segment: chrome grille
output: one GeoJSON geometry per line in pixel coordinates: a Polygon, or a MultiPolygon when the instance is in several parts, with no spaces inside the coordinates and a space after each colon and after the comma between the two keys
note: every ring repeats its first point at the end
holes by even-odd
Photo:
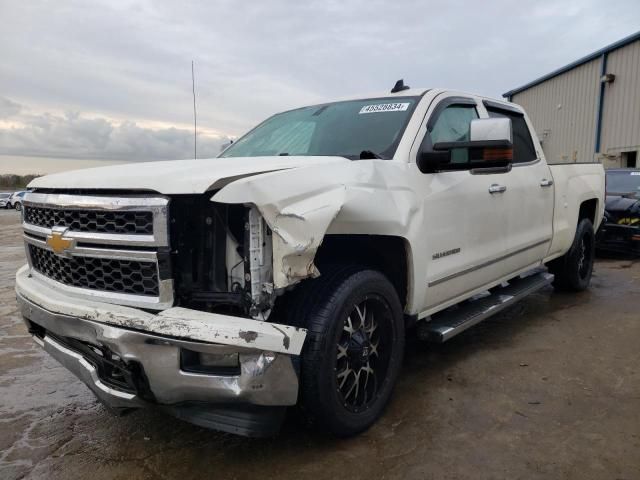
{"type": "Polygon", "coordinates": [[[23,226],[28,258],[33,275],[73,295],[117,304],[156,309],[169,308],[173,302],[173,283],[169,273],[168,199],[164,197],[122,196],[97,195],[93,196],[63,194],[27,193],[24,198],[23,226]]]}
{"type": "Polygon", "coordinates": [[[61,257],[50,251],[30,244],[28,247],[33,268],[47,277],[66,285],[94,290],[139,295],[159,296],[158,272],[156,263],[113,259],[82,257],[73,257],[69,258],[61,257]]]}
{"type": "Polygon", "coordinates": [[[24,211],[24,221],[29,224],[49,228],[56,226],[68,227],[71,231],[123,234],[153,234],[153,213],[148,211],[106,211],[66,209],[25,206],[24,211]]]}

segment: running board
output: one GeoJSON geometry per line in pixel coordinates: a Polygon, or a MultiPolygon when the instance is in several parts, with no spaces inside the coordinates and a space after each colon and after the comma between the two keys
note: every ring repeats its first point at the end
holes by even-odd
{"type": "Polygon", "coordinates": [[[554,276],[549,273],[539,271],[528,276],[515,278],[485,294],[477,296],[472,299],[433,315],[430,321],[422,322],[419,326],[419,337],[433,342],[442,343],[448,340],[480,322],[514,304],[525,297],[549,285],[553,280],[554,276]]]}

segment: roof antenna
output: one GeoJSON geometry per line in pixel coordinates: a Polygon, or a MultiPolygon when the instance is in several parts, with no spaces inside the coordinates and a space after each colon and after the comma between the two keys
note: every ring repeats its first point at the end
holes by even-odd
{"type": "Polygon", "coordinates": [[[401,79],[396,82],[394,86],[391,90],[391,93],[395,93],[410,89],[410,87],[404,84],[404,81],[405,80],[401,79]]]}
{"type": "Polygon", "coordinates": [[[196,109],[196,105],[195,86],[194,65],[194,61],[192,60],[192,82],[193,104],[194,126],[194,159],[197,159],[197,130],[196,109]]]}

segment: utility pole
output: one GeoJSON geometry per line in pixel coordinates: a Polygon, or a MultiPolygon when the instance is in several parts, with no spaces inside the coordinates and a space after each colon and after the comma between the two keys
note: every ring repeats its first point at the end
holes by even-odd
{"type": "Polygon", "coordinates": [[[198,158],[197,157],[197,128],[196,105],[195,86],[194,63],[192,59],[192,82],[193,104],[194,126],[194,159],[198,158]]]}

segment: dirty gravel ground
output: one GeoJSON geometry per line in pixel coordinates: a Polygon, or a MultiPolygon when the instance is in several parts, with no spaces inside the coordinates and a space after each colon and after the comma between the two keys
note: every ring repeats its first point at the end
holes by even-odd
{"type": "Polygon", "coordinates": [[[312,478],[543,479],[640,479],[640,263],[617,260],[599,260],[591,291],[575,295],[552,294],[551,288],[535,295],[500,316],[482,324],[445,345],[434,347],[410,341],[403,370],[394,398],[382,420],[368,432],[354,439],[336,440],[306,430],[290,419],[276,440],[252,440],[200,429],[154,411],[140,411],[119,419],[112,416],[94,400],[88,389],[32,343],[16,310],[13,288],[14,271],[25,261],[16,213],[1,211],[0,224],[0,478],[97,479],[194,478],[312,478]]]}

